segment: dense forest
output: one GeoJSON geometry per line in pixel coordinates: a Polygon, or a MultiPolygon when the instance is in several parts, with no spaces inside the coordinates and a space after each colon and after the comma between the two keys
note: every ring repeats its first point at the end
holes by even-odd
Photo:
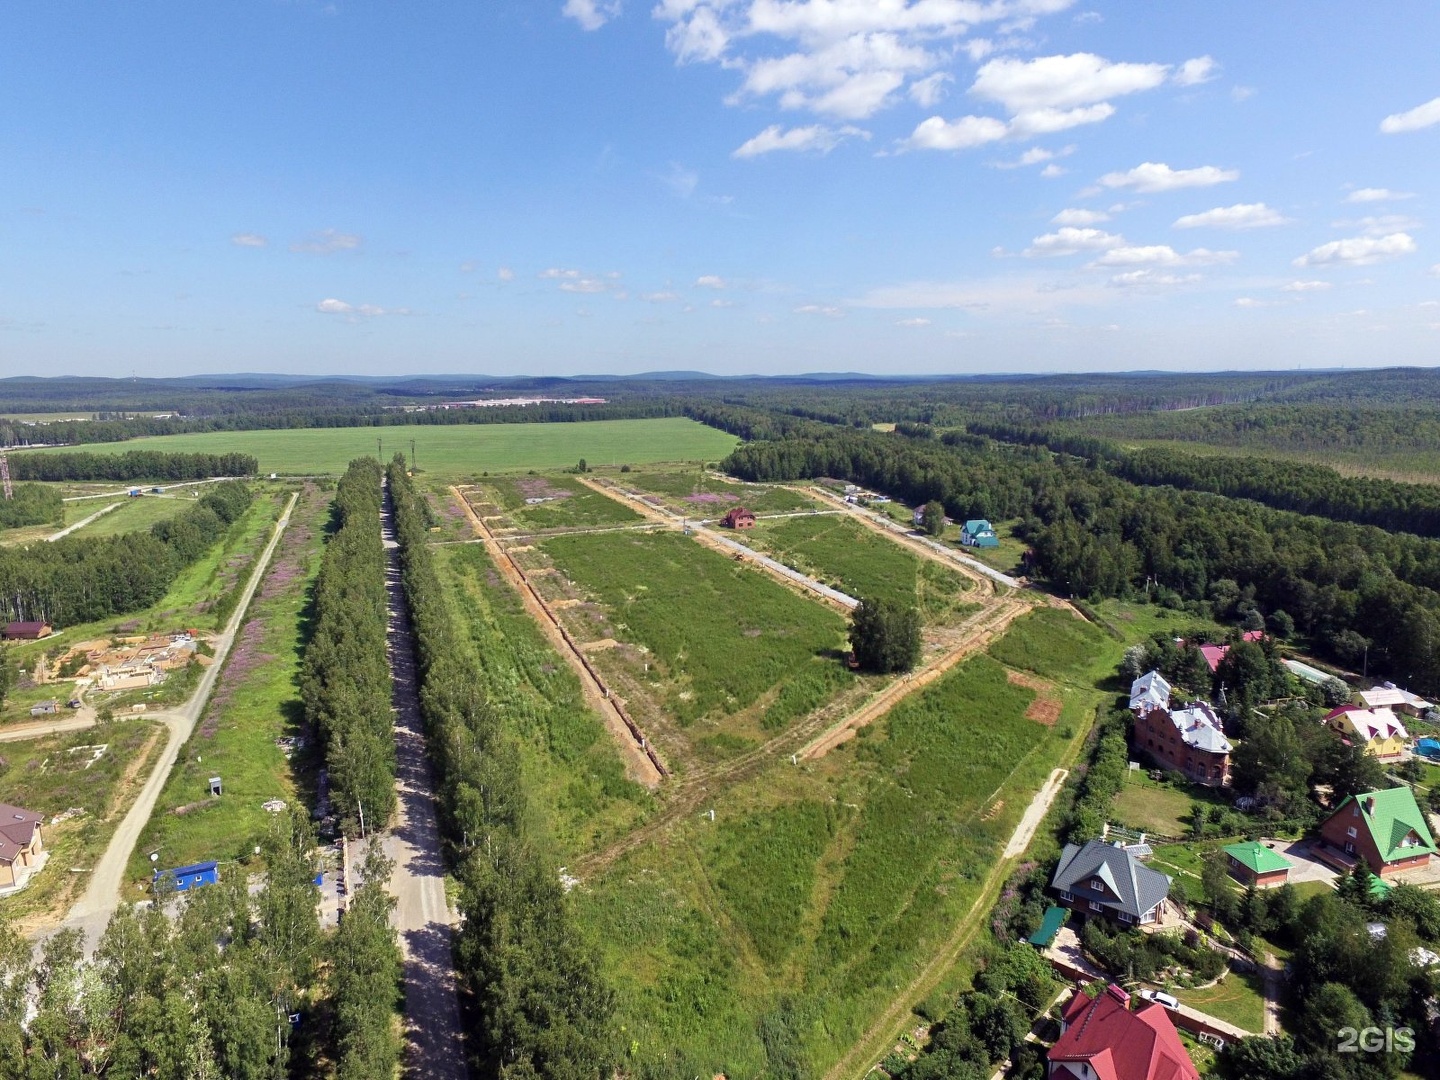
{"type": "Polygon", "coordinates": [[[136,450],[118,454],[69,453],[20,453],[9,455],[10,469],[14,479],[52,482],[75,481],[103,481],[124,482],[141,480],[185,481],[221,477],[250,477],[258,473],[258,463],[254,456],[236,453],[226,454],[174,453],[136,450]]]}
{"type": "Polygon", "coordinates": [[[19,484],[14,486],[13,498],[0,500],[0,529],[21,527],[42,524],[59,524],[63,522],[64,506],[61,492],[57,489],[37,484],[19,484]]]}
{"type": "Polygon", "coordinates": [[[385,557],[380,534],[381,466],[374,457],[353,460],[338,486],[332,509],[334,530],[327,544],[313,593],[314,628],[305,650],[301,689],[307,719],[320,734],[329,777],[331,802],[347,833],[359,834],[361,818],[369,831],[386,827],[397,803],[394,787],[396,758],[391,707],[391,684],[386,649],[385,557]]]}
{"type": "Polygon", "coordinates": [[[252,502],[251,490],[241,481],[226,481],[212,485],[204,496],[171,519],[156,523],[151,529],[109,537],[70,536],[53,543],[38,542],[24,547],[0,548],[0,620],[38,620],[61,628],[143,609],[159,601],[181,570],[195,562],[221,538],[252,502]]]}
{"type": "Polygon", "coordinates": [[[619,1060],[611,994],[603,984],[593,955],[572,924],[558,873],[527,834],[526,792],[517,749],[481,693],[433,563],[428,540],[429,510],[407,475],[403,458],[397,456],[387,471],[403,562],[404,585],[414,620],[420,664],[420,694],[430,751],[436,766],[441,823],[453,852],[463,918],[456,947],[457,967],[472,1003],[466,1017],[477,1076],[555,1080],[609,1077],[619,1060]]]}

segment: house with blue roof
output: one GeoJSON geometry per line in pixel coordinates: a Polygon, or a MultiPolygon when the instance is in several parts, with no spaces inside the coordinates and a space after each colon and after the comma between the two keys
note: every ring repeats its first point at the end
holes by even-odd
{"type": "Polygon", "coordinates": [[[961,535],[961,542],[963,546],[983,548],[995,548],[999,546],[998,537],[991,523],[984,519],[974,519],[965,521],[961,535]]]}

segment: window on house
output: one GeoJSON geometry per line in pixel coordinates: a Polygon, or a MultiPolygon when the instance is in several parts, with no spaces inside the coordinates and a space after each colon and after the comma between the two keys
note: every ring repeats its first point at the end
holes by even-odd
{"type": "Polygon", "coordinates": [[[1347,854],[1355,854],[1356,850],[1355,843],[1347,841],[1343,848],[1347,854]]]}
{"type": "Polygon", "coordinates": [[[1072,894],[1068,891],[1062,890],[1060,894],[1061,899],[1065,901],[1072,901],[1074,898],[1072,894]]]}
{"type": "Polygon", "coordinates": [[[1090,890],[1103,893],[1105,890],[1104,882],[1098,878],[1093,878],[1090,883],[1090,890]]]}
{"type": "Polygon", "coordinates": [[[1104,906],[1098,902],[1093,900],[1088,904],[1090,911],[1101,912],[1104,910],[1104,906]]]}
{"type": "Polygon", "coordinates": [[[1352,826],[1347,829],[1347,835],[1352,838],[1354,838],[1357,836],[1357,832],[1356,828],[1352,826]]]}

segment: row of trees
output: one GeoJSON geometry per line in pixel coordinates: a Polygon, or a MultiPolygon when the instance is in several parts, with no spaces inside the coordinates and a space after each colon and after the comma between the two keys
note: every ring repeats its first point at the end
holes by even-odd
{"type": "MultiPolygon", "coordinates": [[[[141,480],[186,481],[220,477],[248,477],[258,473],[258,460],[252,455],[236,453],[214,454],[134,450],[119,454],[102,454],[83,452],[41,453],[19,453],[10,456],[10,468],[14,479],[45,482],[92,481],[127,482],[141,480]]],[[[61,425],[70,432],[85,425],[61,425]]]]}
{"type": "Polygon", "coordinates": [[[396,755],[393,730],[391,678],[386,651],[387,618],[384,551],[380,533],[381,465],[376,459],[367,457],[354,460],[338,484],[332,508],[334,531],[327,545],[314,588],[314,630],[305,651],[301,688],[307,718],[319,733],[328,770],[332,804],[346,831],[354,834],[362,824],[373,831],[385,827],[394,811],[396,755]]]}
{"type": "Polygon", "coordinates": [[[226,481],[210,487],[205,496],[172,518],[158,523],[146,530],[110,537],[70,536],[55,542],[0,549],[0,620],[36,620],[62,627],[141,610],[159,601],[181,570],[195,562],[218,541],[249,507],[254,495],[243,482],[226,481]]]}
{"type": "Polygon", "coordinates": [[[13,498],[0,500],[0,530],[49,523],[59,524],[63,519],[64,504],[59,489],[26,483],[14,486],[13,498]]]}
{"type": "Polygon", "coordinates": [[[439,783],[438,805],[460,885],[459,905],[464,917],[457,945],[458,967],[473,999],[471,1039],[481,1076],[570,1079],[609,1077],[619,1059],[612,1019],[613,997],[601,980],[594,957],[572,924],[556,867],[542,855],[527,833],[526,794],[516,745],[482,695],[466,647],[456,628],[428,546],[428,512],[406,472],[403,456],[389,465],[389,488],[402,556],[404,586],[413,617],[418,650],[421,704],[439,783]]]}

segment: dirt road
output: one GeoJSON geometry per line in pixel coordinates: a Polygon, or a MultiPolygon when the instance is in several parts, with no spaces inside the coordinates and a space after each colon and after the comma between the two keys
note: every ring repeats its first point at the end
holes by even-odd
{"type": "Polygon", "coordinates": [[[388,889],[398,902],[392,919],[399,935],[404,964],[405,1076],[428,1080],[464,1080],[468,1077],[452,945],[453,916],[449,909],[444,886],[445,865],[434,802],[433,774],[426,747],[419,702],[413,630],[401,580],[400,555],[393,528],[393,509],[387,488],[382,528],[387,557],[386,578],[389,623],[387,649],[391,668],[397,754],[397,814],[392,828],[382,846],[395,867],[388,889]]]}
{"type": "Polygon", "coordinates": [[[92,872],[88,886],[62,925],[83,931],[87,953],[95,949],[111,915],[121,903],[125,869],[181,749],[190,736],[214,688],[239,629],[296,505],[299,493],[294,493],[280,516],[226,628],[216,642],[214,663],[207,668],[191,698],[178,709],[148,715],[148,719],[158,720],[167,728],[167,741],[149,777],[92,872]]]}
{"type": "Polygon", "coordinates": [[[106,506],[101,509],[45,538],[46,542],[55,542],[85,527],[99,518],[116,509],[125,503],[117,502],[106,506]]]}

